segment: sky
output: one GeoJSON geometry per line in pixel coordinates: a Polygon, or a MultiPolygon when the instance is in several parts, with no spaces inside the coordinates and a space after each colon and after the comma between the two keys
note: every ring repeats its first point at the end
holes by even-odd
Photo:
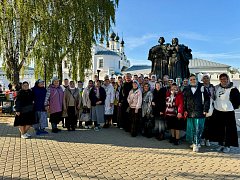
{"type": "Polygon", "coordinates": [[[116,13],[116,25],[112,29],[116,34],[117,32],[121,38],[122,34],[125,42],[125,52],[132,65],[141,64],[151,64],[148,59],[148,52],[151,47],[157,44],[159,37],[164,36],[166,43],[170,43],[172,38],[177,37],[179,40],[179,44],[183,44],[192,49],[193,58],[199,58],[230,65],[236,68],[240,68],[240,0],[201,0],[201,1],[185,0],[119,0],[119,6],[116,13]]]}

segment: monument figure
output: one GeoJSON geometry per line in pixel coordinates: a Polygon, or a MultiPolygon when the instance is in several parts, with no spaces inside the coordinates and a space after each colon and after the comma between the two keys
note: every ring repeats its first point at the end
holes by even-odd
{"type": "Polygon", "coordinates": [[[159,45],[154,46],[149,50],[149,54],[148,59],[152,61],[152,66],[151,73],[156,75],[157,77],[162,79],[164,75],[169,75],[169,77],[175,80],[177,78],[182,78],[180,79],[188,78],[190,74],[189,71],[188,64],[189,66],[189,60],[192,59],[191,49],[190,49],[186,46],[182,44],[179,44],[178,39],[179,38],[173,38],[172,40],[172,44],[164,44],[165,41],[163,37],[160,37],[158,43],[159,41],[159,45]]]}
{"type": "Polygon", "coordinates": [[[155,74],[157,78],[163,78],[163,76],[168,74],[168,61],[169,57],[167,49],[167,45],[165,43],[164,45],[165,41],[164,37],[160,37],[158,41],[159,43],[159,45],[153,46],[149,51],[148,60],[151,60],[152,62],[151,74],[155,74]]]}

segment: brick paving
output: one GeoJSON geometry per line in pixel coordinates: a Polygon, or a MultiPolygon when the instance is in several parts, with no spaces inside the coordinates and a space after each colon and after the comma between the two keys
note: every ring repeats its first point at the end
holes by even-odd
{"type": "MultiPolygon", "coordinates": [[[[30,139],[21,139],[17,128],[13,127],[13,118],[0,117],[0,179],[98,179],[107,179],[111,180],[130,179],[155,179],[170,180],[193,179],[197,180],[224,179],[240,179],[240,152],[239,148],[233,148],[230,153],[226,154],[216,152],[216,145],[209,148],[202,148],[200,153],[196,153],[192,152],[188,144],[184,143],[178,146],[171,145],[167,140],[162,141],[158,141],[153,138],[147,138],[140,136],[133,138],[127,133],[116,128],[103,129],[98,132],[91,130],[82,130],[78,129],[74,132],[63,131],[57,134],[50,133],[44,136],[34,136],[30,139]]],[[[29,131],[34,134],[33,130],[29,131]]]]}

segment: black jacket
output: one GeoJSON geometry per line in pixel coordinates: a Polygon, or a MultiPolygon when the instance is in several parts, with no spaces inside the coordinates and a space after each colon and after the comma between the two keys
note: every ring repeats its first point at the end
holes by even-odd
{"type": "Polygon", "coordinates": [[[103,105],[105,104],[106,94],[105,89],[102,87],[99,88],[99,98],[96,97],[96,87],[94,87],[90,90],[89,97],[91,101],[91,106],[96,106],[96,102],[98,101],[102,101],[103,102],[99,105],[103,105]]]}
{"type": "Polygon", "coordinates": [[[129,93],[133,87],[132,86],[132,81],[128,82],[124,82],[120,91],[119,97],[119,101],[120,103],[124,103],[124,104],[128,103],[127,100],[129,93]]]}
{"type": "Polygon", "coordinates": [[[205,88],[201,88],[203,85],[200,83],[199,82],[195,93],[194,94],[192,93],[191,86],[189,86],[185,89],[184,96],[184,111],[187,111],[188,113],[188,117],[191,118],[203,118],[205,117],[203,113],[204,112],[208,112],[208,111],[210,107],[210,98],[205,88]],[[204,101],[203,103],[202,93],[204,97],[204,101]],[[200,90],[203,89],[203,92],[200,90]]]}
{"type": "Polygon", "coordinates": [[[32,106],[33,109],[34,98],[32,90],[28,89],[29,90],[20,90],[18,93],[17,98],[16,96],[15,108],[16,112],[21,112],[25,111],[27,107],[32,106]]]}
{"type": "Polygon", "coordinates": [[[156,105],[151,107],[153,107],[153,113],[155,117],[159,117],[160,116],[160,112],[163,112],[164,114],[165,110],[166,102],[165,104],[166,97],[166,93],[167,89],[166,88],[162,88],[158,91],[155,89],[154,88],[153,94],[153,98],[152,102],[156,103],[154,104],[156,105]]]}

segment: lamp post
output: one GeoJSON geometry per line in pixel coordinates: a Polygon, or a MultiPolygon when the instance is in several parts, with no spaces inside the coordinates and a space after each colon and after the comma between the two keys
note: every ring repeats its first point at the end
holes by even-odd
{"type": "Polygon", "coordinates": [[[102,70],[97,70],[98,76],[98,81],[99,79],[99,75],[101,71],[102,70]]]}
{"type": "Polygon", "coordinates": [[[47,74],[46,69],[46,63],[44,58],[44,84],[46,89],[46,87],[47,83],[46,85],[47,77],[46,72],[47,74]]]}

